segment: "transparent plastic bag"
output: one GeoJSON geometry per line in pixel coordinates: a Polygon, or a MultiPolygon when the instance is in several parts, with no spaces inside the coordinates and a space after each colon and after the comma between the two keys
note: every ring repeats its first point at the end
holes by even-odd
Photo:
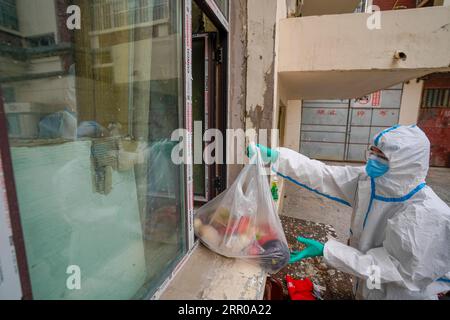
{"type": "Polygon", "coordinates": [[[289,263],[290,253],[281,223],[275,208],[268,180],[261,155],[258,151],[244,168],[232,186],[216,198],[201,208],[196,213],[194,223],[196,236],[211,250],[226,257],[243,259],[251,263],[260,265],[267,273],[276,273],[289,263]]]}

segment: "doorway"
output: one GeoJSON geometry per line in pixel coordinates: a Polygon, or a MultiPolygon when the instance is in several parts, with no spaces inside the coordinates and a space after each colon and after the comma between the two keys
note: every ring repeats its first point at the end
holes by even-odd
{"type": "MultiPolygon", "coordinates": [[[[192,87],[192,109],[194,125],[194,144],[194,148],[198,148],[200,143],[202,151],[212,142],[204,142],[203,136],[207,129],[218,129],[225,137],[226,123],[226,95],[224,91],[226,80],[226,74],[224,42],[226,38],[226,32],[222,31],[209,17],[206,13],[203,1],[199,4],[193,1],[192,20],[193,27],[192,44],[192,72],[193,76],[192,87]],[[199,123],[201,123],[201,130],[199,130],[199,123]],[[201,137],[197,136],[201,132],[201,137]]],[[[213,199],[226,188],[226,166],[220,163],[208,165],[201,159],[201,164],[196,160],[193,169],[194,191],[194,197],[196,204],[200,205],[213,199]]],[[[225,145],[221,151],[216,149],[216,153],[221,152],[225,160],[225,145]]]]}

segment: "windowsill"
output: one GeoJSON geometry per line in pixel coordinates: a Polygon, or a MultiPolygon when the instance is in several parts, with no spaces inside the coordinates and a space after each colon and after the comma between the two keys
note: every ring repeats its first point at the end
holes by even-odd
{"type": "Polygon", "coordinates": [[[195,250],[161,296],[161,300],[262,300],[264,293],[266,274],[261,268],[237,259],[229,259],[216,254],[200,244],[195,250]]]}

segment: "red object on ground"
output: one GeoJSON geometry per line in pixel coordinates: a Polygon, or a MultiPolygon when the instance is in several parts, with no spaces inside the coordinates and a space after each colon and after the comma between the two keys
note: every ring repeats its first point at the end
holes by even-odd
{"type": "Polygon", "coordinates": [[[307,278],[303,280],[297,280],[293,279],[288,275],[286,275],[287,286],[288,290],[291,300],[302,300],[307,301],[316,300],[316,299],[313,294],[314,285],[313,284],[310,279],[307,278]]]}

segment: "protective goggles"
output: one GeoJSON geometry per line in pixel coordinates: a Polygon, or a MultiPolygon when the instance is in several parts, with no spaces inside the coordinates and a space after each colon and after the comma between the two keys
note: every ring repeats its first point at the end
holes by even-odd
{"type": "Polygon", "coordinates": [[[371,146],[366,152],[366,160],[373,159],[379,160],[382,162],[389,162],[389,160],[382,152],[382,151],[377,148],[373,146],[371,146]]]}

